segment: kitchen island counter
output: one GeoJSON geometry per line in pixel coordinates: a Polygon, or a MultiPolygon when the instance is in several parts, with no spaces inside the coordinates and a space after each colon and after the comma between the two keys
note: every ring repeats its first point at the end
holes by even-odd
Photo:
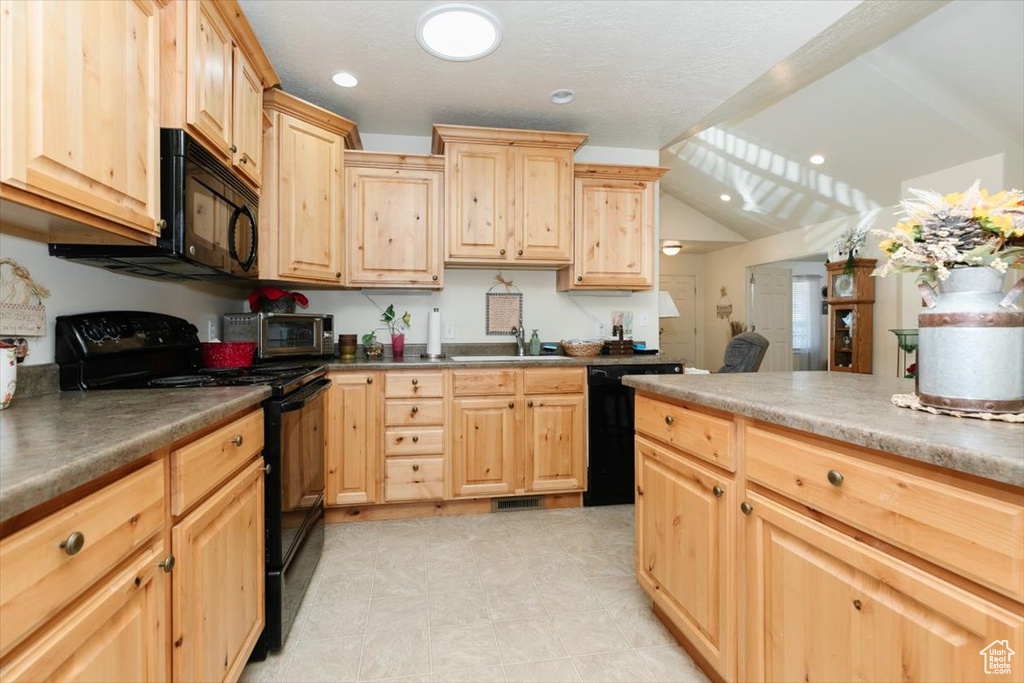
{"type": "Polygon", "coordinates": [[[641,392],[718,409],[746,417],[885,452],[926,463],[1020,487],[1024,485],[1024,425],[932,414],[897,407],[889,400],[894,393],[914,393],[914,384],[912,380],[823,372],[792,372],[788,373],[749,373],[667,376],[663,375],[626,377],[623,382],[641,392]]]}
{"type": "Polygon", "coordinates": [[[260,403],[271,394],[267,386],[182,389],[150,389],[52,393],[15,399],[10,408],[0,413],[0,523],[13,517],[113,471],[218,421],[260,403]]]}
{"type": "MultiPolygon", "coordinates": [[[[429,359],[421,358],[417,355],[408,355],[403,359],[397,361],[391,358],[368,360],[362,357],[351,360],[329,359],[326,365],[329,370],[381,370],[467,368],[502,368],[506,367],[525,368],[547,368],[613,365],[644,365],[678,363],[683,364],[686,359],[658,354],[646,355],[634,355],[621,356],[603,355],[590,357],[557,356],[556,360],[548,356],[522,356],[499,361],[456,361],[449,357],[438,359],[429,359]]],[[[460,357],[467,357],[475,354],[454,354],[460,357]]]]}

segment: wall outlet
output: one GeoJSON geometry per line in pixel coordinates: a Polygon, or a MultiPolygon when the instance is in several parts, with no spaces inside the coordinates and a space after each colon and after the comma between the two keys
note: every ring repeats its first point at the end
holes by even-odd
{"type": "Polygon", "coordinates": [[[455,334],[455,326],[453,322],[446,322],[444,332],[444,338],[449,339],[454,339],[456,335],[455,334]]]}
{"type": "Polygon", "coordinates": [[[639,327],[650,327],[650,314],[646,311],[642,311],[639,316],[639,327]]]}
{"type": "Polygon", "coordinates": [[[212,317],[207,319],[206,340],[209,341],[214,339],[219,338],[219,334],[218,323],[217,319],[212,317]]]}
{"type": "Polygon", "coordinates": [[[602,337],[606,336],[606,325],[602,321],[596,324],[595,331],[596,337],[602,337]]]}

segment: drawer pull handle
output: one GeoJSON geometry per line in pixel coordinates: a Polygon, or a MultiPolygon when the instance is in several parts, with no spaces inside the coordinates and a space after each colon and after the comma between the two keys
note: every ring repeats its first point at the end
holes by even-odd
{"type": "Polygon", "coordinates": [[[437,275],[433,275],[432,277],[432,281],[438,281],[439,277],[437,275]]]}
{"type": "Polygon", "coordinates": [[[721,498],[724,492],[724,491],[720,486],[716,485],[715,485],[712,490],[713,493],[716,498],[721,498]]]}
{"type": "Polygon", "coordinates": [[[419,464],[414,464],[413,463],[412,468],[414,472],[419,470],[419,464]]]}
{"type": "Polygon", "coordinates": [[[753,511],[753,507],[748,503],[744,501],[740,507],[741,511],[746,515],[750,515],[753,511]]]}
{"type": "Polygon", "coordinates": [[[236,447],[240,447],[243,443],[243,436],[241,435],[236,435],[231,441],[233,442],[236,447]]]}
{"type": "Polygon", "coordinates": [[[172,553],[161,562],[157,566],[162,568],[166,573],[170,573],[173,569],[176,563],[176,560],[172,553]]]}
{"type": "Polygon", "coordinates": [[[419,437],[418,435],[414,435],[411,440],[415,443],[419,441],[419,437]]]}
{"type": "Polygon", "coordinates": [[[670,416],[665,416],[665,421],[667,425],[672,425],[674,422],[674,417],[670,416]]]}
{"type": "Polygon", "coordinates": [[[240,159],[240,162],[243,164],[247,164],[247,158],[244,154],[240,159]]]}
{"type": "Polygon", "coordinates": [[[271,473],[272,469],[272,465],[270,463],[266,463],[268,464],[265,464],[263,468],[262,468],[265,475],[269,475],[271,473]]]}
{"type": "Polygon", "coordinates": [[[366,380],[367,385],[368,384],[372,384],[373,383],[373,379],[372,377],[368,377],[366,380]]]}
{"type": "Polygon", "coordinates": [[[60,547],[64,550],[67,555],[72,556],[76,555],[84,548],[85,540],[84,535],[80,532],[76,531],[69,535],[68,538],[60,543],[60,547]]]}
{"type": "Polygon", "coordinates": [[[531,408],[535,405],[534,404],[533,401],[528,401],[528,402],[527,406],[531,408]]]}
{"type": "Polygon", "coordinates": [[[414,386],[418,385],[418,379],[415,378],[411,380],[412,385],[414,386]]]}
{"type": "Polygon", "coordinates": [[[836,487],[840,487],[843,483],[845,477],[837,470],[832,469],[828,471],[827,475],[827,479],[830,484],[836,487]]]}
{"type": "Polygon", "coordinates": [[[418,406],[414,406],[411,408],[411,412],[414,414],[418,413],[418,406]]]}
{"type": "Polygon", "coordinates": [[[515,405],[514,402],[509,402],[508,404],[508,408],[511,409],[513,409],[515,405]]]}
{"type": "Polygon", "coordinates": [[[506,253],[506,249],[500,249],[499,254],[501,255],[505,255],[506,253]]]}
{"type": "Polygon", "coordinates": [[[525,252],[521,249],[517,252],[519,256],[522,256],[524,253],[525,252]]]}

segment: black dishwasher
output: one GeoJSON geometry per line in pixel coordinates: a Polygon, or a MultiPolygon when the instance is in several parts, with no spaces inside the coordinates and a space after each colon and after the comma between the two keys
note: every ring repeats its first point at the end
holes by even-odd
{"type": "Polygon", "coordinates": [[[583,496],[584,506],[630,504],[634,502],[635,475],[634,464],[634,389],[621,383],[624,375],[682,374],[682,364],[592,366],[588,368],[588,434],[589,438],[588,487],[583,496]]]}

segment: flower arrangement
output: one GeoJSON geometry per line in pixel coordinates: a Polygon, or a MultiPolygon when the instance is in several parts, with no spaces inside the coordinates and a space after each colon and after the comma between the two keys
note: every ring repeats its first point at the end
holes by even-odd
{"type": "Polygon", "coordinates": [[[866,228],[859,228],[851,227],[846,232],[841,235],[828,251],[828,260],[831,262],[837,262],[843,258],[846,262],[846,268],[843,272],[852,272],[853,268],[853,261],[866,242],[867,234],[866,228]]]}
{"type": "Polygon", "coordinates": [[[380,320],[387,326],[392,336],[402,335],[411,325],[411,315],[407,310],[401,317],[397,317],[393,304],[389,304],[386,310],[383,312],[380,320]]]}
{"type": "Polygon", "coordinates": [[[872,274],[883,277],[893,272],[905,273],[916,272],[923,281],[947,280],[951,268],[989,266],[1003,273],[1009,268],[1024,268],[1024,192],[1017,190],[1004,191],[990,196],[986,190],[979,189],[979,180],[964,192],[942,195],[933,191],[909,190],[914,199],[902,201],[899,214],[906,218],[891,229],[873,231],[886,237],[878,246],[890,259],[872,274]]]}

